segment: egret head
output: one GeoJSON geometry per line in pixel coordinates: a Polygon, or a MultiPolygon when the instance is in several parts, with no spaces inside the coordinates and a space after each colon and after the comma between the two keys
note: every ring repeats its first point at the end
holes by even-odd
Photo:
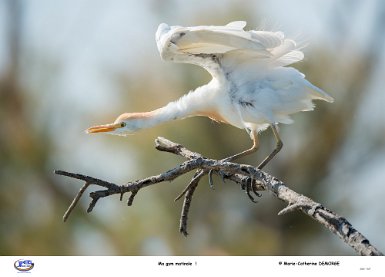
{"type": "Polygon", "coordinates": [[[105,133],[109,134],[125,136],[133,133],[143,128],[143,119],[146,117],[144,113],[124,113],[117,118],[114,123],[94,126],[87,129],[85,133],[105,133]]]}

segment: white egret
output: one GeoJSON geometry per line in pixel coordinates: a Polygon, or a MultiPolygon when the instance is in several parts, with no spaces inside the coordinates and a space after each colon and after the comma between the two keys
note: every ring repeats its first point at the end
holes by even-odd
{"type": "Polygon", "coordinates": [[[282,142],[277,131],[276,124],[280,123],[289,124],[292,120],[289,115],[301,111],[313,110],[314,106],[311,100],[318,99],[333,103],[333,98],[306,80],[304,74],[293,68],[286,66],[299,61],[303,59],[304,55],[294,40],[285,38],[283,32],[255,31],[257,30],[244,31],[245,21],[236,21],[223,26],[198,26],[192,27],[170,26],[164,23],[160,24],[156,33],[156,41],[162,60],[193,64],[203,67],[212,75],[212,79],[209,83],[190,92],[179,99],[153,111],[137,113],[125,113],[121,115],[111,124],[101,125],[88,128],[87,133],[97,133],[101,132],[117,135],[127,135],[144,128],[149,128],[164,122],[194,116],[206,116],[216,121],[226,123],[246,130],[253,142],[252,148],[225,159],[229,161],[250,154],[258,149],[258,133],[270,126],[277,142],[275,149],[262,162],[259,166],[260,170],[278,153],[282,146],[282,142]]]}

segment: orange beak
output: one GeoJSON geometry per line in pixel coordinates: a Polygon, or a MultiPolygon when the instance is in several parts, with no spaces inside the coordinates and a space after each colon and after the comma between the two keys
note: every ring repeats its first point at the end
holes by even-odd
{"type": "Polygon", "coordinates": [[[110,132],[116,130],[116,129],[121,127],[121,124],[119,123],[115,123],[111,124],[101,125],[91,127],[86,130],[86,133],[93,133],[110,132]]]}

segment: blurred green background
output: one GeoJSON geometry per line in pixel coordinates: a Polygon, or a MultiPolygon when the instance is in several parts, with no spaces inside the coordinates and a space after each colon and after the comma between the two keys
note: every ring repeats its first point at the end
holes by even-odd
{"type": "MultiPolygon", "coordinates": [[[[142,190],[137,196],[132,207],[128,207],[115,196],[101,200],[91,214],[85,213],[89,200],[86,194],[67,223],[62,223],[62,215],[82,183],[52,174],[55,168],[82,173],[121,184],[165,171],[183,161],[180,157],[154,150],[154,138],[163,136],[212,158],[221,158],[250,147],[250,140],[245,131],[212,122],[205,118],[193,118],[166,124],[126,138],[103,135],[86,135],[83,130],[92,125],[111,122],[119,113],[151,110],[166,104],[209,80],[209,74],[196,66],[161,62],[153,36],[159,23],[165,22],[171,25],[223,25],[235,20],[248,21],[247,29],[283,30],[288,36],[307,43],[304,60],[293,66],[304,72],[310,81],[333,96],[336,103],[317,102],[316,111],[293,115],[296,123],[279,127],[285,147],[265,170],[283,180],[295,190],[312,198],[345,217],[375,245],[385,251],[385,211],[383,203],[385,196],[385,54],[385,1],[264,1],[200,0],[196,1],[158,0],[134,1],[115,0],[111,1],[92,0],[48,1],[0,0],[0,255],[355,255],[354,251],[324,228],[299,212],[277,217],[284,204],[265,191],[257,204],[252,204],[238,186],[215,177],[216,190],[209,189],[206,177],[197,189],[192,204],[189,223],[190,236],[186,238],[178,233],[179,217],[182,201],[174,203],[173,199],[186,185],[192,175],[142,190]]],[[[259,153],[241,161],[256,165],[275,145],[270,131],[261,134],[261,147],[259,153]]]]}

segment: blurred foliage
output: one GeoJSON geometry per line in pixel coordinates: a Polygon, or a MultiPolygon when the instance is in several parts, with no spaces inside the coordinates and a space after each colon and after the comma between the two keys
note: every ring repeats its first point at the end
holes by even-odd
{"type": "MultiPolygon", "coordinates": [[[[140,67],[134,72],[108,72],[116,90],[116,102],[112,110],[100,111],[98,115],[82,113],[82,103],[65,102],[43,93],[46,86],[54,86],[55,74],[60,74],[60,63],[50,60],[50,56],[27,56],[35,50],[23,46],[23,11],[25,2],[8,0],[5,6],[7,13],[7,66],[0,78],[0,255],[7,255],[270,255],[349,255],[354,253],[335,237],[304,215],[296,213],[278,217],[277,213],[284,205],[265,192],[257,205],[251,203],[243,192],[235,185],[215,177],[215,191],[209,188],[207,178],[202,181],[195,194],[189,218],[190,237],[185,238],[178,233],[179,214],[182,202],[173,202],[174,198],[188,182],[191,175],[182,177],[173,182],[154,186],[140,192],[132,207],[127,207],[116,198],[102,199],[91,215],[85,212],[88,200],[84,199],[66,224],[60,218],[81,184],[52,174],[56,168],[78,171],[89,170],[83,173],[122,183],[128,180],[153,175],[173,167],[183,160],[170,154],[157,152],[153,147],[154,137],[163,136],[212,158],[222,158],[244,149],[250,145],[250,140],[246,133],[233,127],[215,123],[205,118],[193,118],[166,124],[140,133],[127,139],[111,137],[85,138],[91,144],[104,145],[107,150],[100,154],[95,146],[76,153],[76,135],[57,134],[57,130],[64,132],[75,132],[63,111],[76,114],[79,119],[78,126],[86,126],[101,120],[109,121],[121,112],[154,109],[209,81],[209,75],[195,66],[168,64],[140,67]],[[132,161],[109,168],[108,163],[116,158],[108,149],[121,153],[132,161]],[[22,79],[27,74],[35,74],[32,69],[38,69],[40,76],[34,87],[26,87],[22,79]],[[83,158],[77,164],[82,168],[65,168],[78,157],[83,158]],[[47,97],[48,105],[56,108],[48,108],[42,97],[47,97]],[[341,245],[330,249],[330,244],[341,245]]],[[[319,102],[315,112],[295,114],[296,124],[281,127],[284,149],[265,170],[292,185],[294,189],[327,205],[326,193],[321,187],[330,170],[331,163],[347,138],[348,130],[352,125],[359,105],[373,74],[384,38],[372,35],[367,51],[334,51],[344,42],[336,40],[336,47],[332,50],[322,47],[306,53],[307,60],[293,66],[304,72],[313,83],[331,93],[337,99],[333,106],[319,102]]],[[[258,16],[247,7],[246,0],[243,5],[229,4],[227,11],[210,20],[221,24],[235,18],[250,19],[250,26],[256,25],[258,16]]],[[[268,131],[261,134],[261,150],[255,155],[241,161],[256,165],[273,147],[274,140],[268,131]]],[[[152,1],[152,7],[159,17],[168,16],[174,1],[152,1]]],[[[348,22],[331,19],[335,32],[346,32],[349,27],[348,22]]],[[[199,24],[202,18],[208,19],[213,17],[212,11],[205,11],[188,19],[199,24]]],[[[374,18],[376,29],[385,27],[380,18],[385,5],[379,1],[378,15],[374,18]]],[[[331,17],[339,18],[346,5],[338,4],[331,17]]],[[[383,146],[385,140],[378,140],[378,145],[383,146]]]]}

